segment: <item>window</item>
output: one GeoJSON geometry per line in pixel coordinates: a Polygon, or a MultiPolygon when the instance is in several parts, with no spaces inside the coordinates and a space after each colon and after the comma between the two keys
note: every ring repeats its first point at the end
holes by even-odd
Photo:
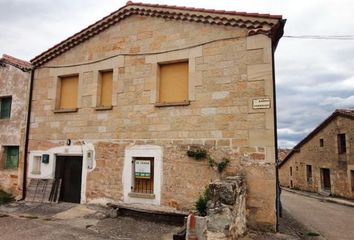
{"type": "Polygon", "coordinates": [[[292,176],[292,167],[290,167],[290,176],[292,176]]]}
{"type": "Polygon", "coordinates": [[[324,139],[321,138],[319,141],[320,145],[320,147],[323,147],[324,145],[324,139]]]}
{"type": "Polygon", "coordinates": [[[337,136],[338,150],[338,154],[342,154],[346,153],[346,138],[345,134],[338,134],[337,136]]]}
{"type": "Polygon", "coordinates": [[[19,147],[17,146],[6,146],[4,147],[5,155],[5,164],[4,168],[7,169],[15,169],[18,167],[19,157],[19,147]]]}
{"type": "Polygon", "coordinates": [[[113,71],[103,71],[105,72],[100,72],[100,90],[99,105],[97,106],[104,107],[108,107],[112,106],[112,85],[113,75],[113,71]]]}
{"type": "Polygon", "coordinates": [[[40,175],[41,173],[41,165],[42,157],[40,156],[34,156],[33,159],[33,163],[31,173],[36,175],[40,175]]]}
{"type": "Polygon", "coordinates": [[[12,97],[10,96],[8,97],[1,97],[0,100],[0,119],[3,119],[10,118],[11,113],[11,109],[12,97]]]}
{"type": "Polygon", "coordinates": [[[154,176],[153,172],[154,166],[154,158],[150,157],[147,158],[143,157],[135,157],[133,160],[133,164],[134,184],[132,190],[132,192],[138,193],[142,193],[153,194],[154,192],[154,176]]]}
{"type": "Polygon", "coordinates": [[[307,181],[308,183],[312,183],[312,166],[310,165],[306,165],[306,171],[307,181]]]}
{"type": "Polygon", "coordinates": [[[188,62],[179,62],[175,63],[165,64],[160,64],[159,87],[159,103],[179,103],[188,102],[188,62]]]}
{"type": "Polygon", "coordinates": [[[61,77],[60,78],[60,92],[59,109],[76,109],[77,107],[77,100],[78,94],[77,96],[78,90],[78,75],[75,76],[61,77]]]}

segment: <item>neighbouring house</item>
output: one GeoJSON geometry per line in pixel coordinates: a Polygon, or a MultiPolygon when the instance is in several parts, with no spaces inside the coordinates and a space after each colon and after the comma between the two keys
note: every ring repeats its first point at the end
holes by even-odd
{"type": "Polygon", "coordinates": [[[22,187],[24,146],[26,124],[28,100],[28,96],[31,65],[30,63],[5,54],[0,59],[0,189],[8,192],[16,196],[18,196],[22,187]]]}
{"type": "Polygon", "coordinates": [[[283,161],[289,153],[290,153],[291,149],[285,149],[287,148],[283,149],[279,148],[278,151],[278,157],[279,163],[283,161]]]}
{"type": "Polygon", "coordinates": [[[353,142],[354,136],[354,109],[337,109],[325,120],[307,136],[300,142],[293,149],[279,165],[280,181],[281,186],[289,187],[306,191],[325,193],[335,196],[339,196],[354,199],[354,146],[353,142]]]}
{"type": "Polygon", "coordinates": [[[97,203],[118,202],[168,207],[184,210],[193,208],[199,195],[211,181],[220,178],[220,174],[210,167],[207,160],[195,160],[187,155],[187,150],[206,150],[217,162],[227,157],[230,161],[223,175],[245,174],[248,188],[247,198],[248,222],[250,226],[265,229],[274,229],[276,222],[276,178],[274,126],[274,52],[283,32],[285,20],[278,15],[224,11],[128,2],[125,6],[56,45],[31,60],[34,70],[28,164],[28,182],[35,179],[61,179],[60,201],[97,203]]]}

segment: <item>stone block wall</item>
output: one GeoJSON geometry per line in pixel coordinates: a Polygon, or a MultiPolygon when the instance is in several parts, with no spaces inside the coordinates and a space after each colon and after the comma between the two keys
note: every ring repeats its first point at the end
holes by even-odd
{"type": "Polygon", "coordinates": [[[354,146],[353,142],[354,134],[354,121],[349,118],[338,116],[322,129],[313,137],[301,147],[299,152],[295,152],[281,167],[279,171],[280,175],[280,182],[282,186],[290,187],[290,181],[293,180],[293,187],[299,189],[307,191],[318,192],[322,192],[321,179],[321,168],[326,168],[330,169],[331,189],[331,194],[335,196],[339,196],[347,198],[354,198],[354,193],[352,190],[351,171],[354,171],[354,156],[353,158],[354,146]],[[346,146],[347,150],[345,154],[340,156],[338,152],[337,134],[341,133],[346,133],[346,146]],[[312,165],[312,181],[307,182],[306,165],[312,165]],[[324,146],[320,147],[320,139],[324,139],[324,146]],[[292,167],[292,176],[290,176],[290,167],[292,167]]]}
{"type": "Polygon", "coordinates": [[[16,196],[20,194],[22,189],[24,145],[24,138],[26,123],[28,95],[28,86],[30,78],[30,72],[25,72],[9,64],[4,64],[4,66],[0,66],[0,97],[7,96],[12,96],[11,111],[10,119],[0,119],[0,188],[16,196]],[[4,147],[7,146],[19,146],[19,165],[17,169],[4,169],[5,160],[4,147]]]}
{"type": "Polygon", "coordinates": [[[226,172],[231,175],[241,171],[245,171],[248,187],[247,209],[250,226],[275,229],[275,170],[273,101],[270,109],[252,109],[253,98],[272,98],[272,66],[271,39],[263,35],[248,36],[245,29],[196,23],[190,23],[139,16],[131,16],[52,60],[36,70],[35,76],[30,138],[32,149],[47,150],[51,144],[62,143],[69,138],[73,141],[83,141],[95,143],[97,168],[87,176],[87,199],[108,198],[119,201],[122,197],[122,186],[121,182],[124,156],[124,150],[127,146],[150,144],[161,146],[163,150],[163,176],[161,205],[183,209],[191,208],[200,193],[210,181],[219,177],[209,166],[206,161],[197,162],[187,157],[186,152],[189,146],[196,145],[205,148],[219,160],[223,155],[231,160],[226,172]],[[189,60],[189,106],[156,107],[158,82],[158,63],[189,60]],[[57,90],[58,77],[70,74],[79,74],[78,112],[68,113],[54,113],[57,90]],[[98,70],[113,69],[113,110],[95,111],[97,99],[97,80],[98,70]],[[79,65],[94,60],[107,58],[115,55],[115,57],[89,64],[79,65]],[[118,55],[122,53],[133,53],[137,55],[118,55]],[[156,52],[156,54],[143,54],[147,52],[156,52]],[[78,64],[78,66],[66,66],[71,64],[78,64]],[[50,68],[62,65],[66,67],[50,68]]]}

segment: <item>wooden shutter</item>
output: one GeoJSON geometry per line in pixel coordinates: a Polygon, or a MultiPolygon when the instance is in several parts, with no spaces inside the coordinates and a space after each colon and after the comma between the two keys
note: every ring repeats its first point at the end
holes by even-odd
{"type": "Polygon", "coordinates": [[[78,76],[72,76],[68,77],[61,77],[61,81],[60,98],[60,103],[59,105],[60,109],[72,109],[77,108],[77,103],[78,83],[78,76]]]}
{"type": "Polygon", "coordinates": [[[6,155],[5,168],[8,169],[16,169],[18,167],[19,155],[19,147],[17,146],[7,146],[6,149],[6,155]]]}
{"type": "Polygon", "coordinates": [[[0,99],[0,119],[9,118],[10,118],[11,112],[11,106],[12,98],[10,97],[4,97],[0,99]]]}
{"type": "Polygon", "coordinates": [[[166,64],[160,65],[160,74],[159,95],[159,102],[164,103],[183,102],[188,100],[188,62],[181,62],[177,63],[166,64]]]}
{"type": "Polygon", "coordinates": [[[108,71],[106,72],[101,72],[101,97],[100,106],[112,106],[112,87],[113,71],[108,71]]]}

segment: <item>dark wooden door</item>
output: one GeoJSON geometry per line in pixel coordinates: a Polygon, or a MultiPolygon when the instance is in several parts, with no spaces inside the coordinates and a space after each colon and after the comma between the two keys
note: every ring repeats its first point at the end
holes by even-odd
{"type": "Polygon", "coordinates": [[[56,159],[56,178],[61,178],[62,180],[60,195],[59,201],[76,203],[80,203],[81,195],[81,190],[82,168],[82,156],[58,156],[56,159]]]}
{"type": "Polygon", "coordinates": [[[330,176],[330,170],[325,168],[324,169],[323,167],[322,172],[323,187],[325,190],[329,190],[331,189],[330,176]]]}

